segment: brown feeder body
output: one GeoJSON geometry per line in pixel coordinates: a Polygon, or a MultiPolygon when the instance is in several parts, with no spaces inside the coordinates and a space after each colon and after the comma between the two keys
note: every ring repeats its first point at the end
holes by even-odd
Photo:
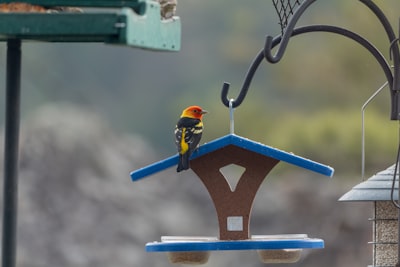
{"type": "Polygon", "coordinates": [[[220,233],[219,240],[241,240],[250,239],[249,227],[251,210],[255,196],[258,190],[266,176],[279,161],[279,160],[256,153],[233,145],[230,145],[197,158],[191,161],[191,168],[199,177],[206,187],[214,203],[217,213],[220,233]],[[234,191],[232,191],[227,181],[220,171],[221,168],[231,164],[236,164],[246,169],[240,179],[234,191]]]}

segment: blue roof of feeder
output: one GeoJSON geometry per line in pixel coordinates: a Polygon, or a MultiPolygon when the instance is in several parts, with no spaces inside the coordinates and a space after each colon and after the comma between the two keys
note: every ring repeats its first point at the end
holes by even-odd
{"type": "MultiPolygon", "coordinates": [[[[233,145],[262,155],[286,162],[308,170],[316,172],[327,176],[332,177],[334,172],[333,168],[311,160],[275,148],[252,141],[234,134],[229,134],[205,144],[199,147],[192,155],[191,159],[197,158],[229,145],[233,145]]],[[[173,156],[157,162],[132,172],[131,173],[131,177],[133,181],[137,181],[155,173],[162,171],[178,164],[179,155],[177,154],[173,156]]]]}
{"type": "MultiPolygon", "coordinates": [[[[311,160],[268,146],[233,134],[229,134],[205,144],[201,146],[192,154],[191,159],[194,159],[222,148],[229,145],[233,145],[253,152],[301,167],[305,169],[319,173],[327,176],[332,177],[334,172],[333,168],[311,160]]],[[[162,171],[173,166],[177,165],[180,156],[177,154],[170,157],[134,171],[130,174],[133,181],[137,181],[155,173],[162,171]]]]}

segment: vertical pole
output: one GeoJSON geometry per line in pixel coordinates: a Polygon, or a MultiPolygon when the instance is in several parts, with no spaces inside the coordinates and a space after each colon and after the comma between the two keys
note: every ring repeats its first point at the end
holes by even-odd
{"type": "MultiPolygon", "coordinates": [[[[397,220],[398,228],[398,244],[397,242],[398,254],[397,263],[395,267],[400,267],[400,209],[398,209],[398,222],[397,220]]],[[[396,172],[398,176],[398,191],[397,203],[400,203],[400,173],[398,173],[398,170],[395,170],[395,174],[396,172]]],[[[400,35],[400,18],[399,20],[399,37],[400,35]]],[[[400,76],[400,73],[396,73],[396,71],[394,71],[394,77],[396,74],[400,76]]],[[[396,77],[396,80],[399,81],[400,77],[396,77]]],[[[398,162],[396,162],[396,167],[398,166],[398,162]]],[[[397,48],[398,50],[398,46],[394,46],[397,48]]],[[[395,180],[397,177],[394,177],[395,180]]],[[[397,161],[399,160],[397,157],[397,161]]],[[[400,129],[399,132],[400,134],[400,129]]],[[[398,60],[400,60],[399,58],[398,60]]]]}
{"type": "MultiPolygon", "coordinates": [[[[397,257],[397,262],[395,266],[396,267],[400,267],[400,210],[398,207],[398,215],[397,222],[398,232],[397,249],[398,250],[397,257]]],[[[399,174],[398,170],[395,170],[396,176],[394,179],[398,179],[398,190],[397,203],[400,203],[400,172],[399,174]],[[398,176],[399,178],[397,178],[398,176]]],[[[396,164],[396,169],[398,165],[398,161],[396,164]]],[[[399,160],[398,158],[397,160],[399,160]]]]}
{"type": "Polygon", "coordinates": [[[17,39],[7,40],[7,56],[6,87],[5,137],[4,154],[4,180],[3,219],[2,252],[2,267],[14,267],[16,263],[16,249],[17,207],[18,185],[18,153],[20,110],[20,84],[21,62],[21,40],[17,39]]]}

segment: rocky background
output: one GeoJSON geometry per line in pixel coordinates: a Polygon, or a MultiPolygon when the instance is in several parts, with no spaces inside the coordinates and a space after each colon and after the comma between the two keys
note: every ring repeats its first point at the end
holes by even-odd
{"type": "MultiPolygon", "coordinates": [[[[215,210],[204,187],[191,171],[179,174],[172,168],[135,183],[131,182],[129,175],[131,171],[159,160],[153,146],[137,136],[121,134],[110,128],[104,120],[90,111],[75,106],[59,104],[43,106],[22,123],[19,192],[18,267],[77,266],[115,267],[172,266],[164,253],[146,253],[144,247],[147,242],[160,240],[161,235],[185,235],[218,236],[215,210]]],[[[275,266],[306,266],[310,267],[331,266],[365,266],[370,263],[372,255],[370,244],[372,224],[366,220],[372,215],[372,203],[339,203],[337,199],[354,185],[308,172],[293,166],[286,168],[277,167],[268,177],[259,191],[254,204],[251,223],[252,234],[305,234],[325,240],[325,249],[304,251],[301,260],[294,264],[280,264],[275,266]]],[[[255,251],[226,252],[212,252],[209,262],[204,266],[263,266],[255,251]]]]}

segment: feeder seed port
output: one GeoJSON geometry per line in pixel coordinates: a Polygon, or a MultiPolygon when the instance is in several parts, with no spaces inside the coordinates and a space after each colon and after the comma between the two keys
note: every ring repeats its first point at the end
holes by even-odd
{"type": "Polygon", "coordinates": [[[268,264],[283,263],[294,263],[300,260],[301,256],[302,249],[283,249],[281,250],[258,250],[257,252],[260,258],[261,262],[268,264]]]}
{"type": "MultiPolygon", "coordinates": [[[[302,249],[284,249],[280,250],[257,250],[257,252],[261,261],[266,264],[289,263],[294,263],[300,260],[301,256],[302,249]]],[[[199,265],[206,264],[210,256],[210,251],[192,251],[190,252],[168,252],[167,255],[170,263],[175,264],[195,265],[199,265]]]]}
{"type": "Polygon", "coordinates": [[[170,262],[174,264],[180,264],[195,265],[199,265],[207,263],[210,255],[210,251],[192,251],[190,252],[168,252],[167,255],[170,262]]]}

